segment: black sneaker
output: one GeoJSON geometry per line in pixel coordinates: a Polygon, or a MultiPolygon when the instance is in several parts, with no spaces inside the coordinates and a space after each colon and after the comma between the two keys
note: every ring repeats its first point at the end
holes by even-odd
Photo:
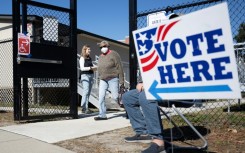
{"type": "Polygon", "coordinates": [[[97,116],[99,117],[94,117],[94,120],[98,121],[99,120],[107,120],[107,117],[101,117],[97,116]]]}
{"type": "Polygon", "coordinates": [[[137,142],[146,143],[150,143],[152,141],[152,137],[148,135],[144,135],[136,134],[135,136],[131,137],[125,137],[125,142],[137,142]]]}
{"type": "Polygon", "coordinates": [[[166,153],[165,148],[164,150],[164,146],[159,146],[155,143],[152,142],[150,146],[148,148],[141,152],[142,153],[166,153]]]}

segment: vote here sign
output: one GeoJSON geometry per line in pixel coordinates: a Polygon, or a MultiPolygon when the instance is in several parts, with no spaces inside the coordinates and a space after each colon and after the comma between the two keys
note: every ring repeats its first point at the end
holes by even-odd
{"type": "Polygon", "coordinates": [[[236,61],[235,59],[233,43],[229,18],[227,3],[222,3],[217,5],[172,19],[164,22],[160,24],[133,31],[133,35],[139,64],[147,99],[155,100],[162,99],[196,99],[241,98],[236,61]]]}

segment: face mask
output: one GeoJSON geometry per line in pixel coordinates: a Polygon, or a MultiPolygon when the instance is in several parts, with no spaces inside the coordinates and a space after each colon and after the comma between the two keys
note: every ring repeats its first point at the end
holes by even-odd
{"type": "Polygon", "coordinates": [[[103,54],[107,53],[108,49],[107,47],[103,47],[102,46],[101,51],[103,54]]]}

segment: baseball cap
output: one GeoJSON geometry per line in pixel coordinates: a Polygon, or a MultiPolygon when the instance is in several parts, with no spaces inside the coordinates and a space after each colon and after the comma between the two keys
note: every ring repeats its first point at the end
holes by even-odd
{"type": "Polygon", "coordinates": [[[106,46],[109,47],[110,46],[108,42],[108,41],[103,40],[103,42],[102,40],[99,44],[100,47],[106,46]]]}

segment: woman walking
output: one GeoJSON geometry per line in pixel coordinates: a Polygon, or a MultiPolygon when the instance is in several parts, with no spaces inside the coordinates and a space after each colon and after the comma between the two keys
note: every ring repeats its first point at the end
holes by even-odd
{"type": "Polygon", "coordinates": [[[86,45],[84,45],[81,52],[81,55],[79,63],[80,63],[81,77],[82,89],[83,87],[82,94],[81,105],[82,109],[82,113],[83,113],[87,114],[92,113],[88,108],[89,97],[90,95],[93,83],[94,72],[96,69],[97,68],[93,65],[92,60],[90,56],[90,52],[91,52],[90,46],[86,45]]]}

